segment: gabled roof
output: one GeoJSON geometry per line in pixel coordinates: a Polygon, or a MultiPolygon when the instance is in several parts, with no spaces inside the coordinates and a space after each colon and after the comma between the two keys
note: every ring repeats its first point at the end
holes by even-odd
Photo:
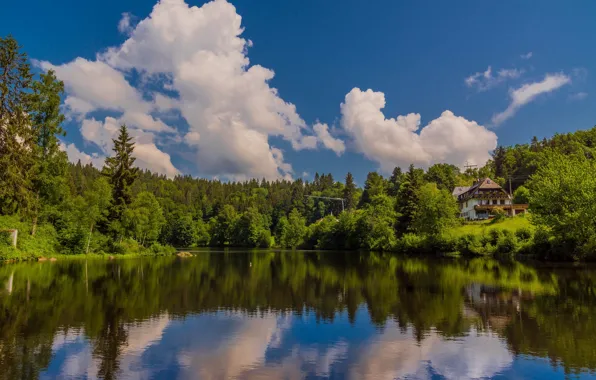
{"type": "Polygon", "coordinates": [[[470,189],[470,186],[462,186],[458,187],[455,187],[452,193],[453,196],[456,197],[466,192],[470,189]]]}
{"type": "Polygon", "coordinates": [[[477,182],[473,185],[465,190],[461,192],[455,193],[460,189],[464,189],[464,187],[457,187],[454,189],[452,194],[458,198],[465,197],[467,198],[474,194],[479,190],[486,191],[501,191],[507,194],[507,192],[497,183],[489,178],[485,178],[477,182]]]}

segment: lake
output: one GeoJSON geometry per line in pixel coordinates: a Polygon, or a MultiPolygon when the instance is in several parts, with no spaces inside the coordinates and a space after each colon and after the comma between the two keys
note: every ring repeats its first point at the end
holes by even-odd
{"type": "Polygon", "coordinates": [[[190,258],[171,257],[112,260],[70,260],[0,265],[0,379],[60,378],[93,379],[341,379],[588,378],[596,376],[596,270],[585,267],[538,267],[515,262],[506,264],[486,259],[450,259],[397,257],[392,255],[329,252],[203,251],[190,258]]]}

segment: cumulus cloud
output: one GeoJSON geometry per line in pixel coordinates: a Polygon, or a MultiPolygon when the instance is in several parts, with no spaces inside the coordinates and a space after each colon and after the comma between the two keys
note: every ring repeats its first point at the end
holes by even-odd
{"type": "Polygon", "coordinates": [[[524,72],[524,70],[514,68],[510,69],[501,69],[494,74],[491,66],[488,66],[487,70],[481,72],[477,72],[464,79],[464,81],[467,86],[471,88],[476,88],[479,92],[486,91],[508,80],[519,78],[524,72]]]}
{"type": "Polygon", "coordinates": [[[396,166],[405,167],[411,163],[425,167],[442,162],[461,166],[467,161],[483,165],[490,157],[490,152],[497,147],[497,135],[474,122],[455,115],[450,111],[444,111],[441,116],[419,130],[421,118],[420,114],[413,113],[395,118],[386,118],[382,111],[385,106],[385,93],[369,90],[365,91],[355,88],[345,96],[345,102],[341,104],[341,126],[353,140],[354,146],[369,159],[378,163],[382,171],[389,172],[396,166]]]}
{"type": "Polygon", "coordinates": [[[325,147],[335,152],[338,156],[342,154],[345,150],[345,145],[343,141],[339,139],[335,138],[330,134],[329,129],[327,124],[320,123],[316,123],[313,128],[318,138],[325,147]]]}
{"type": "Polygon", "coordinates": [[[80,160],[82,165],[92,164],[95,167],[99,169],[103,168],[105,161],[105,156],[100,155],[96,153],[91,155],[80,151],[73,143],[68,144],[60,143],[60,149],[67,153],[68,159],[72,162],[77,162],[80,160]]]}
{"type": "Polygon", "coordinates": [[[536,99],[539,95],[552,92],[571,82],[571,78],[569,76],[562,74],[547,74],[542,81],[525,84],[522,86],[514,90],[510,90],[510,94],[511,101],[508,107],[502,112],[498,113],[493,116],[492,121],[495,125],[498,125],[515,115],[515,114],[520,108],[536,99]]]}
{"type": "MultiPolygon", "coordinates": [[[[276,89],[270,87],[268,82],[274,77],[274,72],[259,65],[251,65],[247,53],[250,42],[240,37],[242,33],[241,19],[233,5],[223,0],[211,2],[199,7],[191,7],[182,0],[162,0],[154,8],[150,16],[139,22],[127,41],[118,47],[110,48],[99,59],[112,67],[125,71],[135,69],[150,75],[166,74],[171,77],[171,89],[179,93],[179,100],[173,104],[170,100],[160,97],[160,106],[177,107],[191,128],[186,134],[185,142],[196,149],[201,172],[213,175],[221,175],[236,178],[250,176],[274,178],[283,177],[291,173],[291,167],[282,161],[280,152],[269,144],[269,136],[279,136],[290,142],[293,149],[314,149],[318,144],[318,139],[298,114],[294,105],[283,100],[276,89]]],[[[330,135],[322,135],[320,144],[326,147],[331,142],[334,149],[338,149],[338,143],[329,139],[330,135]]]]}
{"type": "MultiPolygon", "coordinates": [[[[67,94],[64,104],[69,117],[80,121],[87,135],[112,136],[112,131],[107,129],[111,120],[100,123],[89,117],[96,110],[107,110],[121,112],[117,119],[140,131],[135,136],[151,136],[145,147],[139,147],[139,152],[152,146],[157,152],[159,161],[170,156],[157,148],[165,132],[174,135],[173,139],[184,143],[195,152],[199,173],[236,179],[255,177],[278,178],[291,176],[292,167],[283,160],[283,152],[269,143],[269,137],[276,136],[288,141],[294,150],[314,149],[320,146],[330,149],[339,154],[345,150],[343,142],[330,135],[328,128],[319,125],[315,131],[299,116],[294,105],[282,99],[277,90],[268,84],[275,74],[271,69],[249,63],[248,50],[252,43],[242,38],[243,28],[235,7],[225,0],[212,1],[200,7],[190,6],[182,0],[161,0],[156,4],[148,17],[133,25],[130,14],[124,13],[118,28],[129,37],[120,45],[108,48],[92,60],[80,58],[62,65],[40,62],[42,68],[55,70],[58,77],[65,82],[67,94]],[[165,112],[173,112],[181,118],[176,125],[186,125],[182,127],[173,126],[159,118],[165,112]],[[136,89],[127,79],[129,74],[142,78],[136,89]],[[90,131],[91,126],[107,130],[90,131]]],[[[169,160],[166,165],[150,167],[174,174],[173,166],[169,160]]],[[[103,140],[87,140],[105,148],[107,142],[103,140]]],[[[149,160],[146,156],[142,161],[154,165],[158,160],[149,160]]]]}
{"type": "MultiPolygon", "coordinates": [[[[154,134],[138,129],[131,129],[129,132],[136,142],[134,154],[136,158],[135,164],[142,169],[149,169],[164,174],[170,178],[180,173],[171,162],[171,158],[169,154],[162,151],[153,142],[154,138],[154,134]]],[[[113,146],[113,139],[117,137],[120,125],[125,123],[126,117],[126,113],[122,118],[118,119],[111,117],[106,117],[103,122],[93,118],[83,120],[81,127],[81,134],[85,140],[91,142],[101,149],[104,156],[111,155],[113,146]]]]}
{"type": "Polygon", "coordinates": [[[525,60],[527,60],[531,58],[532,58],[533,54],[532,52],[529,52],[525,54],[522,54],[520,57],[525,60]]]}

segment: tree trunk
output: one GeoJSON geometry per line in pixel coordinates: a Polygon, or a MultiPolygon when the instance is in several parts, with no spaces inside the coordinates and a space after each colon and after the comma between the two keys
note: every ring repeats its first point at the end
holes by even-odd
{"type": "Polygon", "coordinates": [[[90,253],[89,252],[90,243],[91,241],[91,237],[93,229],[93,224],[91,224],[90,231],[88,239],[88,241],[86,249],[86,254],[90,253]]]}
{"type": "Polygon", "coordinates": [[[38,207],[39,201],[39,193],[36,194],[35,214],[33,218],[32,225],[31,236],[35,236],[36,231],[37,227],[38,220],[38,216],[39,210],[38,212],[39,205],[38,207]]]}

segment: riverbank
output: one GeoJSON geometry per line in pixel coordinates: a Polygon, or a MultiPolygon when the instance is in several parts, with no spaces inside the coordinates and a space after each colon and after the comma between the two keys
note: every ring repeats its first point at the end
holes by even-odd
{"type": "MultiPolygon", "coordinates": [[[[522,215],[512,218],[506,218],[476,222],[467,222],[447,229],[439,235],[420,235],[407,233],[402,236],[386,251],[410,255],[423,255],[430,256],[437,255],[479,257],[477,256],[524,260],[561,261],[561,258],[568,258],[562,261],[575,261],[562,254],[556,254],[558,248],[549,243],[549,236],[542,231],[537,231],[526,216],[522,215]]],[[[52,227],[40,226],[36,235],[20,234],[17,249],[7,245],[0,245],[0,260],[21,261],[46,259],[125,258],[149,256],[164,256],[174,254],[177,250],[172,247],[155,243],[146,248],[132,239],[125,239],[119,242],[104,241],[102,245],[103,249],[91,250],[89,254],[64,252],[60,251],[57,236],[52,227]]],[[[318,246],[310,246],[306,244],[297,248],[308,250],[338,250],[333,247],[318,246]]],[[[216,248],[229,248],[248,249],[244,247],[225,246],[216,248]]],[[[320,242],[334,239],[316,239],[320,242]]]]}

